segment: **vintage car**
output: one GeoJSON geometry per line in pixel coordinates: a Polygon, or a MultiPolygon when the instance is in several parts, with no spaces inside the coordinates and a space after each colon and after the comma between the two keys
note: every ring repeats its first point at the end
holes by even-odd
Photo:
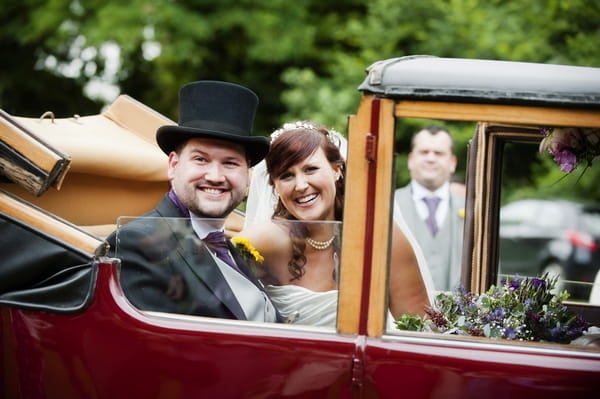
{"type": "MultiPolygon", "coordinates": [[[[36,121],[4,114],[2,171],[12,182],[3,183],[0,195],[0,230],[3,262],[0,268],[0,396],[8,398],[198,398],[284,398],[470,398],[474,397],[549,398],[595,398],[600,390],[600,351],[599,346],[520,341],[403,330],[386,328],[387,284],[393,202],[395,128],[406,118],[473,122],[475,132],[469,146],[462,282],[471,292],[480,293],[498,281],[498,233],[503,151],[507,143],[527,143],[537,152],[541,126],[600,127],[600,69],[595,68],[425,56],[413,56],[379,61],[368,67],[366,78],[359,87],[361,99],[357,113],[349,117],[346,197],[342,237],[337,322],[335,328],[228,320],[137,310],[127,299],[119,283],[120,259],[108,257],[104,235],[115,228],[117,215],[137,216],[157,202],[168,184],[160,163],[165,161],[153,140],[156,126],[171,122],[124,95],[102,115],[55,120],[52,134],[42,136],[40,124],[53,122],[49,117],[36,121]],[[144,151],[115,154],[114,140],[123,140],[144,151]],[[92,134],[94,125],[121,136],[106,141],[92,134]],[[68,123],[75,125],[79,133],[66,133],[68,123]],[[17,138],[27,132],[27,145],[17,138]]],[[[588,304],[567,303],[594,325],[600,325],[600,307],[588,304]]]]}

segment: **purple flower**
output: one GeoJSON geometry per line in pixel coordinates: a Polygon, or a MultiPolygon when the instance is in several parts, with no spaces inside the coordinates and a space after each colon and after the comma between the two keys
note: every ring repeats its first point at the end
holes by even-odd
{"type": "Polygon", "coordinates": [[[542,127],[541,129],[540,127],[540,133],[544,136],[548,136],[546,135],[550,134],[552,129],[548,127],[542,127]]]}
{"type": "Polygon", "coordinates": [[[544,137],[541,141],[539,147],[539,152],[542,153],[548,150],[553,156],[555,161],[560,167],[563,172],[568,173],[574,170],[578,163],[584,162],[589,166],[593,160],[600,156],[600,129],[594,128],[582,128],[568,127],[566,128],[543,128],[539,131],[544,137]]]}
{"type": "Polygon", "coordinates": [[[520,282],[516,280],[512,280],[511,282],[510,280],[510,288],[514,289],[518,289],[520,286],[520,282]]]}
{"type": "Polygon", "coordinates": [[[536,288],[540,288],[545,289],[546,287],[546,282],[544,279],[534,278],[531,281],[532,285],[536,288]]]}
{"type": "Polygon", "coordinates": [[[501,307],[497,307],[492,313],[487,316],[488,318],[488,320],[492,321],[494,320],[501,321],[504,315],[504,311],[501,307]]]}
{"type": "Polygon", "coordinates": [[[576,157],[573,153],[566,149],[554,152],[554,160],[560,167],[561,171],[566,173],[570,173],[577,165],[577,161],[576,157]]]}
{"type": "Polygon", "coordinates": [[[504,338],[509,339],[513,339],[513,340],[517,338],[517,334],[515,330],[511,327],[506,327],[508,328],[504,329],[504,335],[503,333],[504,338]]]}

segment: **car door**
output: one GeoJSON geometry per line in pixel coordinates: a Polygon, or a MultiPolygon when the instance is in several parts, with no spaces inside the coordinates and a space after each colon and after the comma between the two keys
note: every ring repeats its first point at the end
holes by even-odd
{"type": "MultiPolygon", "coordinates": [[[[512,88],[523,82],[517,71],[522,67],[529,71],[530,65],[510,64],[464,60],[436,59],[432,57],[407,57],[377,62],[370,67],[366,79],[360,87],[362,99],[356,114],[351,117],[349,125],[350,155],[349,173],[356,184],[349,187],[349,198],[364,198],[363,202],[354,203],[352,222],[346,217],[345,223],[365,226],[364,255],[355,263],[345,263],[341,282],[361,273],[367,274],[357,329],[366,336],[360,353],[364,376],[363,392],[374,397],[433,397],[456,398],[489,396],[498,397],[587,397],[594,394],[600,374],[600,353],[594,348],[524,342],[477,337],[385,329],[386,285],[392,211],[394,133],[397,129],[396,121],[406,118],[470,121],[477,125],[469,150],[462,281],[467,290],[478,293],[497,283],[498,229],[502,151],[507,141],[540,142],[537,123],[600,126],[598,112],[544,109],[536,106],[513,106],[524,102],[512,88]],[[503,85],[505,98],[495,90],[497,84],[503,85]],[[493,82],[486,79],[492,75],[496,76],[493,82]],[[356,210],[365,208],[365,214],[356,210]]],[[[598,321],[598,309],[594,307],[579,307],[594,323],[598,321]]],[[[340,304],[350,300],[342,290],[340,304]]],[[[360,245],[346,239],[343,245],[360,245]]],[[[538,74],[546,69],[540,65],[538,74]]]]}
{"type": "Polygon", "coordinates": [[[3,192],[0,230],[22,244],[12,252],[3,245],[5,266],[2,270],[0,339],[3,355],[0,364],[2,397],[28,398],[135,397],[281,397],[349,397],[352,392],[352,359],[355,349],[355,336],[336,334],[336,329],[226,320],[166,313],[141,311],[132,306],[123,293],[119,283],[119,260],[106,257],[104,242],[3,192]],[[46,220],[44,225],[31,220],[46,220]]]}

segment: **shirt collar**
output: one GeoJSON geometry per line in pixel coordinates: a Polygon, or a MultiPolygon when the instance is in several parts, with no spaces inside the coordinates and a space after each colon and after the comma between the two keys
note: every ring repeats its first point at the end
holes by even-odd
{"type": "Polygon", "coordinates": [[[436,190],[432,192],[416,181],[412,180],[411,185],[413,196],[413,198],[420,200],[425,197],[437,196],[443,201],[447,201],[449,198],[449,182],[446,182],[436,190]]]}
{"type": "Polygon", "coordinates": [[[209,220],[205,218],[199,218],[192,213],[191,214],[191,221],[192,227],[198,236],[202,239],[206,237],[210,232],[217,231],[223,231],[223,227],[226,219],[213,219],[209,220]]]}

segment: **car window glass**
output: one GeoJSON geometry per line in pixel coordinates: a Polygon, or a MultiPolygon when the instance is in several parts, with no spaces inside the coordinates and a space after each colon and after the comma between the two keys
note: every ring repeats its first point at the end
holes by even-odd
{"type": "Polygon", "coordinates": [[[564,207],[561,203],[549,201],[538,202],[538,210],[534,214],[540,217],[533,218],[531,223],[543,229],[544,228],[553,229],[570,224],[569,220],[573,216],[571,211],[568,207],[564,207]]]}
{"type": "Polygon", "coordinates": [[[583,229],[589,231],[596,236],[600,236],[600,208],[586,208],[582,213],[580,218],[580,222],[583,229]]]}
{"type": "Polygon", "coordinates": [[[199,237],[223,225],[225,220],[145,217],[131,218],[121,217],[116,231],[114,257],[121,259],[120,282],[125,295],[134,306],[142,310],[243,320],[276,322],[324,327],[334,330],[337,310],[337,281],[339,273],[339,255],[341,244],[341,222],[274,221],[248,226],[237,236],[230,239],[225,251],[230,256],[221,258],[217,250],[199,237]],[[276,319],[268,319],[272,310],[276,319]],[[229,265],[231,257],[234,265],[229,265]]]}
{"type": "Polygon", "coordinates": [[[510,142],[504,147],[498,254],[499,267],[498,280],[515,273],[525,276],[541,276],[546,274],[558,276],[557,291],[565,289],[569,292],[571,301],[588,302],[595,276],[600,266],[600,253],[594,249],[598,244],[600,219],[592,213],[585,214],[583,204],[598,204],[600,200],[598,186],[592,182],[597,176],[596,171],[580,167],[569,173],[563,173],[549,152],[539,153],[539,144],[510,142]],[[519,229],[507,227],[519,225],[519,229]],[[510,165],[519,164],[519,169],[510,165]]]}
{"type": "MultiPolygon", "coordinates": [[[[424,119],[402,118],[397,120],[397,127],[395,139],[395,175],[393,185],[393,219],[412,246],[418,262],[424,284],[431,302],[437,293],[443,291],[452,291],[459,286],[461,279],[461,268],[465,211],[465,186],[467,155],[467,144],[474,134],[476,124],[470,123],[424,119]],[[438,169],[448,168],[449,164],[439,152],[446,151],[446,147],[435,140],[423,142],[411,155],[413,135],[425,128],[442,128],[451,133],[453,142],[453,152],[456,162],[454,173],[447,173],[444,178],[438,169]],[[414,193],[412,183],[417,182],[424,186],[429,178],[442,179],[437,188],[443,197],[435,211],[441,213],[436,216],[437,231],[434,236],[427,224],[428,209],[421,197],[425,191],[414,193]],[[426,176],[418,176],[419,172],[426,176]]],[[[388,322],[386,328],[388,332],[398,332],[393,323],[388,322]]],[[[392,265],[390,260],[388,272],[392,278],[397,265],[392,265]]],[[[390,292],[390,301],[394,300],[395,292],[390,292]]],[[[445,133],[436,133],[440,138],[445,133]]],[[[392,252],[396,243],[392,242],[392,252]]],[[[392,316],[388,312],[388,319],[392,316]]]]}
{"type": "Polygon", "coordinates": [[[524,201],[520,204],[509,204],[500,210],[500,220],[501,226],[518,225],[533,223],[536,219],[537,210],[536,203],[529,201],[524,201]]]}
{"type": "MultiPolygon", "coordinates": [[[[492,267],[498,267],[497,279],[493,284],[500,285],[507,277],[524,276],[540,276],[544,273],[560,276],[555,293],[559,289],[566,289],[570,295],[569,302],[580,302],[589,303],[593,281],[600,264],[597,252],[582,252],[582,242],[599,242],[597,237],[591,241],[585,241],[585,235],[567,234],[563,226],[573,226],[578,218],[577,207],[568,207],[568,201],[598,203],[600,199],[597,185],[592,182],[598,174],[586,172],[582,174],[579,168],[576,174],[564,176],[549,154],[539,153],[539,143],[528,141],[503,143],[499,196],[500,204],[498,223],[499,233],[497,259],[492,267]],[[563,264],[546,257],[542,267],[537,264],[538,254],[533,244],[544,238],[556,254],[564,254],[571,251],[577,262],[584,262],[587,275],[566,274],[563,264]]],[[[405,186],[410,179],[407,164],[410,147],[407,130],[400,119],[396,140],[396,175],[394,186],[396,190],[405,186]]],[[[387,325],[387,332],[398,333],[398,329],[387,325]]],[[[465,124],[465,130],[471,129],[471,137],[474,126],[465,124]]],[[[414,216],[415,212],[405,211],[403,215],[414,216]]],[[[433,297],[444,290],[434,289],[433,297]]],[[[597,221],[597,214],[586,219],[597,221]]],[[[435,121],[420,121],[424,126],[435,121]]],[[[414,121],[410,120],[409,125],[414,129],[414,121]]],[[[459,166],[457,173],[465,173],[459,166]]],[[[587,231],[594,232],[594,228],[587,227],[587,231]]],[[[417,244],[420,252],[424,249],[417,244]]],[[[581,222],[582,226],[590,222],[581,222]]]]}

